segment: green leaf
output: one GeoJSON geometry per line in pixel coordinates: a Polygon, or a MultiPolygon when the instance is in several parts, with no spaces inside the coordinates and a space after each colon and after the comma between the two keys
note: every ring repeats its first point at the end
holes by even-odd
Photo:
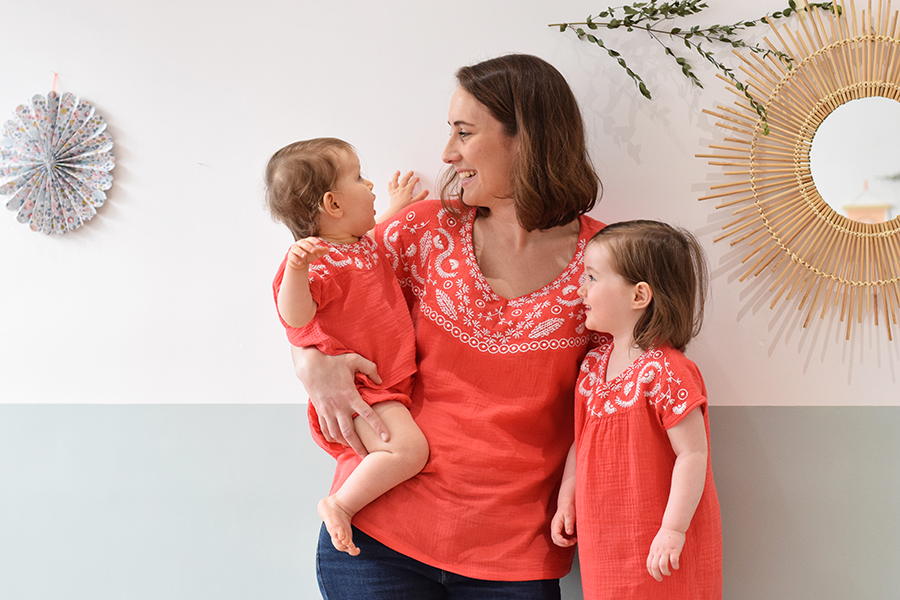
{"type": "Polygon", "coordinates": [[[651,95],[645,84],[643,82],[639,82],[638,85],[640,91],[642,95],[648,99],[652,99],[651,95]]]}

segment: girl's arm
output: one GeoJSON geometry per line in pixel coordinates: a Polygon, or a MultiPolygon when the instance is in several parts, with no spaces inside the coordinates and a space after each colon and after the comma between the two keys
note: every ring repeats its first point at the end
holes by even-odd
{"type": "Polygon", "coordinates": [[[424,190],[413,197],[414,188],[421,179],[411,171],[401,178],[399,170],[395,172],[392,180],[388,184],[388,190],[390,195],[389,208],[375,220],[378,224],[390,218],[411,204],[424,199],[428,196],[430,190],[424,190]]]}
{"type": "Polygon", "coordinates": [[[574,442],[569,450],[558,497],[558,504],[557,511],[551,522],[551,538],[556,545],[563,547],[570,547],[576,543],[576,515],[575,498],[576,476],[576,448],[574,442]]]}
{"type": "Polygon", "coordinates": [[[292,346],[291,350],[296,374],[304,386],[319,417],[320,426],[326,440],[349,446],[361,456],[367,456],[366,448],[357,435],[353,420],[354,415],[360,415],[384,441],[389,441],[388,429],[372,408],[360,397],[355,384],[355,373],[365,373],[373,382],[382,383],[374,363],[356,354],[326,355],[313,346],[303,348],[292,346]]]}
{"type": "Polygon", "coordinates": [[[319,238],[307,237],[294,243],[290,248],[278,297],[278,310],[283,320],[293,328],[304,327],[315,315],[317,306],[310,293],[308,276],[309,265],[329,252],[329,248],[320,244],[319,238]]]}
{"type": "Polygon", "coordinates": [[[674,569],[679,569],[679,558],[685,542],[685,536],[704,489],[707,469],[708,453],[708,444],[702,410],[695,407],[678,424],[667,430],[668,436],[676,456],[669,497],[661,526],[651,545],[646,564],[649,573],[658,581],[662,581],[662,575],[671,575],[669,564],[674,569]]]}

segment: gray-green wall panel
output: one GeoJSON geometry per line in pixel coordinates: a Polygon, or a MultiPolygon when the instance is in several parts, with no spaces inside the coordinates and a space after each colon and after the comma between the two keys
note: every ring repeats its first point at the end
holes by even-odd
{"type": "MultiPolygon", "coordinates": [[[[314,503],[327,491],[332,463],[309,439],[303,405],[0,405],[0,597],[18,600],[181,600],[297,599],[317,597],[313,556],[318,523],[314,503]]],[[[900,597],[900,437],[900,408],[714,407],[710,408],[714,469],[722,506],[725,554],[725,598],[729,600],[863,599],[886,600],[900,597]]],[[[565,599],[580,598],[577,575],[563,582],[565,599]]]]}

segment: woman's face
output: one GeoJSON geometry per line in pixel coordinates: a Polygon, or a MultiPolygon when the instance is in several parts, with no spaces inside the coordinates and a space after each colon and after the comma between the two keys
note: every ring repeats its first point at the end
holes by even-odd
{"type": "Polygon", "coordinates": [[[512,204],[512,191],[513,169],[518,148],[518,137],[507,135],[501,123],[495,119],[488,109],[465,90],[458,87],[451,98],[448,122],[451,128],[451,134],[442,156],[443,161],[454,168],[459,178],[463,192],[463,201],[468,205],[488,208],[512,204]]]}

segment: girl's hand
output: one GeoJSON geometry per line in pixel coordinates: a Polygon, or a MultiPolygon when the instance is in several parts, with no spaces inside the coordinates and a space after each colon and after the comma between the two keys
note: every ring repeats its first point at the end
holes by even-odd
{"type": "Polygon", "coordinates": [[[652,577],[658,581],[662,581],[664,575],[668,576],[672,574],[668,566],[675,570],[679,569],[679,560],[685,541],[685,533],[671,529],[661,528],[656,535],[651,545],[646,564],[648,571],[652,577]]]}
{"type": "Polygon", "coordinates": [[[430,190],[425,190],[414,196],[414,189],[421,179],[411,171],[401,178],[399,170],[395,172],[392,180],[388,184],[388,189],[390,196],[390,211],[395,214],[406,207],[413,203],[427,198],[430,190]]]}
{"type": "Polygon", "coordinates": [[[297,270],[307,271],[311,263],[330,252],[330,248],[321,244],[323,243],[317,237],[307,237],[296,242],[292,245],[289,251],[287,262],[287,267],[297,270]]]}
{"type": "Polygon", "coordinates": [[[349,446],[362,457],[368,453],[356,433],[353,421],[354,414],[361,416],[384,441],[389,441],[388,430],[379,416],[359,395],[354,380],[356,372],[361,372],[377,383],[381,383],[375,364],[356,354],[326,355],[314,347],[299,348],[292,346],[292,356],[297,376],[303,384],[318,415],[321,429],[326,440],[349,446]]]}
{"type": "Polygon", "coordinates": [[[551,522],[551,538],[556,545],[562,547],[571,547],[577,542],[576,529],[576,520],[575,507],[572,503],[568,505],[559,507],[551,522]]]}

